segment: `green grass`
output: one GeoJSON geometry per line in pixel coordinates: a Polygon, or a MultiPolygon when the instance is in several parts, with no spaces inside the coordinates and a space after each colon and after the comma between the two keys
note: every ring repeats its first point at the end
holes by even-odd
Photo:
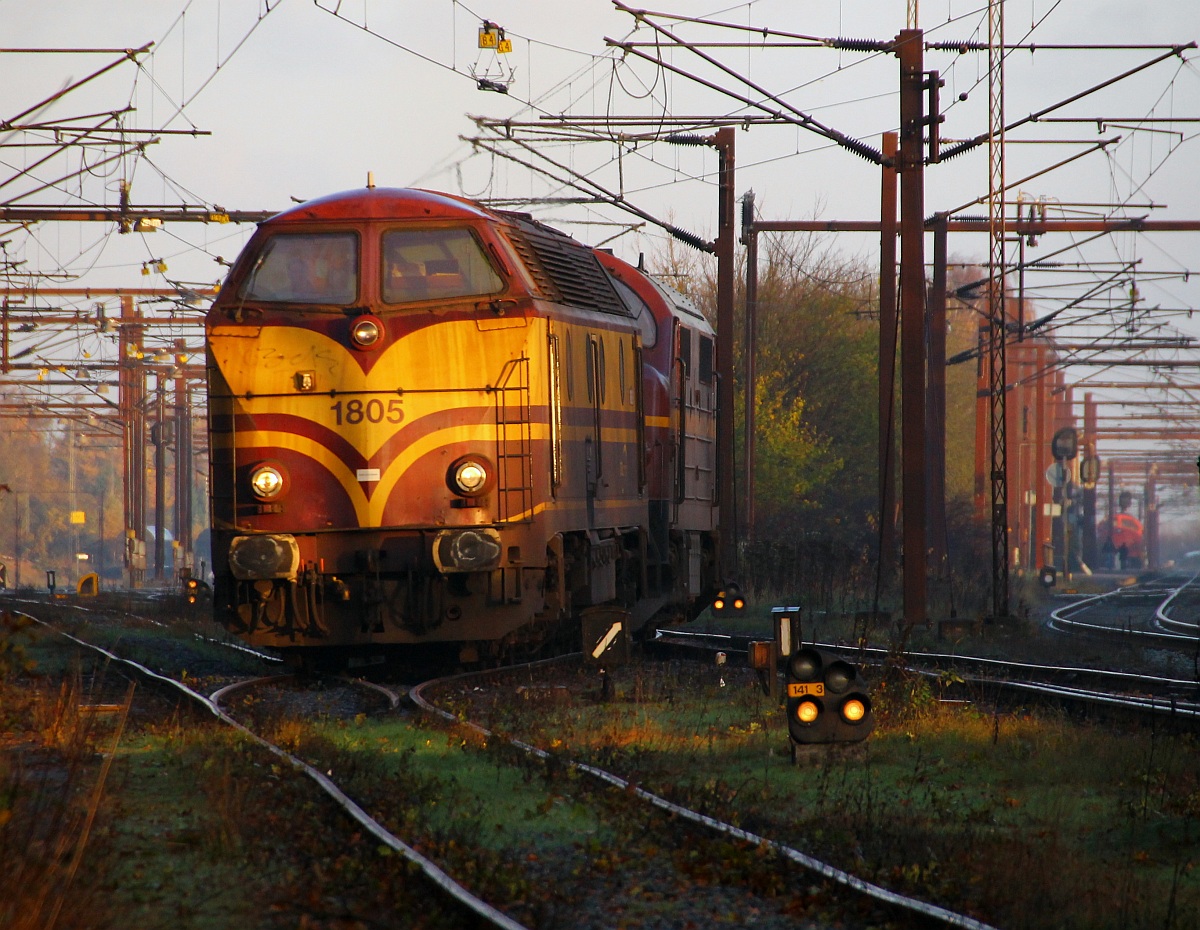
{"type": "Polygon", "coordinates": [[[82,930],[165,928],[172,930],[224,930],[229,927],[281,928],[383,925],[399,928],[450,928],[460,925],[461,917],[429,902],[429,887],[398,858],[369,838],[308,779],[205,714],[193,720],[175,696],[165,699],[145,688],[114,752],[114,718],[80,713],[79,706],[105,700],[103,663],[59,638],[33,632],[25,656],[37,655],[39,666],[9,665],[0,677],[0,857],[0,926],[17,930],[42,930],[54,906],[62,907],[56,926],[82,930]],[[104,758],[112,755],[111,770],[97,793],[104,758]],[[89,811],[95,815],[90,835],[82,829],[89,811]]]}
{"type": "MultiPolygon", "coordinates": [[[[1200,751],[1195,737],[1160,725],[1108,727],[1047,712],[992,713],[983,705],[939,703],[935,685],[893,679],[873,691],[880,724],[866,744],[808,749],[792,764],[781,710],[745,671],[683,664],[633,665],[612,672],[613,698],[603,702],[597,673],[581,670],[557,691],[530,681],[520,700],[507,688],[487,686],[448,698],[468,718],[550,749],[556,756],[597,763],[649,789],[896,889],[967,912],[1001,927],[1066,930],[1179,930],[1200,925],[1200,751]]],[[[64,879],[113,732],[110,719],[80,716],[77,705],[97,699],[79,690],[82,660],[60,640],[14,629],[0,679],[0,844],[10,868],[0,874],[0,901],[20,893],[71,902],[61,924],[88,930],[122,926],[188,928],[324,925],[359,919],[395,926],[454,926],[453,918],[427,915],[427,892],[402,861],[352,824],[301,776],[213,722],[184,721],[172,702],[160,702],[131,722],[119,748],[74,885],[64,879]]],[[[630,898],[608,903],[603,878],[626,881],[657,856],[665,820],[624,793],[597,785],[560,764],[546,766],[493,740],[403,717],[274,722],[275,738],[334,777],[373,814],[491,900],[516,902],[516,916],[536,924],[535,904],[546,899],[564,915],[582,901],[637,910],[630,898]]],[[[803,898],[816,880],[765,864],[759,853],[724,841],[696,838],[665,851],[678,875],[643,881],[647,922],[670,913],[680,874],[701,885],[743,879],[800,915],[814,916],[803,898]]]]}
{"type": "Polygon", "coordinates": [[[376,757],[375,775],[406,786],[406,802],[413,815],[405,819],[421,821],[422,829],[446,837],[467,833],[483,847],[499,852],[517,847],[545,850],[589,836],[605,842],[613,838],[612,830],[603,823],[595,808],[565,795],[546,779],[539,765],[512,764],[523,761],[506,753],[489,752],[487,745],[403,720],[360,720],[350,723],[323,723],[311,732],[317,743],[313,748],[326,760],[328,751],[354,758],[365,752],[376,757]],[[322,750],[320,742],[327,741],[328,747],[322,750]]]}
{"type": "Polygon", "coordinates": [[[645,788],[829,859],[836,864],[907,892],[987,917],[1002,927],[1091,928],[1187,927],[1200,925],[1200,752],[1193,737],[1155,728],[1116,730],[1068,721],[1052,713],[994,716],[970,706],[938,704],[928,698],[884,719],[872,739],[855,748],[815,747],[801,752],[801,765],[791,764],[782,712],[742,673],[703,668],[681,671],[677,679],[654,679],[655,671],[635,668],[619,673],[613,702],[598,703],[594,686],[580,686],[576,705],[523,708],[499,704],[484,713],[494,724],[544,744],[557,738],[571,755],[627,774],[645,788]]]}

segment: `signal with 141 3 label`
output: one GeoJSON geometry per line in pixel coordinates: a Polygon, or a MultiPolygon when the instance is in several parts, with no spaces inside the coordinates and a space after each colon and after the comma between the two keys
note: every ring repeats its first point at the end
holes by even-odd
{"type": "Polygon", "coordinates": [[[830,653],[811,647],[799,646],[787,658],[785,704],[790,738],[794,744],[813,744],[861,741],[869,735],[875,726],[866,684],[857,666],[830,653]]]}

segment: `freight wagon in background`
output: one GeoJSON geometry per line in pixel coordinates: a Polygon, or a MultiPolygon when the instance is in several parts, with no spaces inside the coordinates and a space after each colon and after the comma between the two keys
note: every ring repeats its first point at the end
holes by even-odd
{"type": "Polygon", "coordinates": [[[635,631],[694,616],[710,602],[720,583],[716,492],[716,351],[713,329],[686,298],[638,269],[531,219],[446,194],[370,187],[303,203],[263,223],[240,256],[207,317],[214,585],[216,619],[252,644],[326,656],[386,646],[441,648],[467,663],[535,655],[545,645],[577,644],[582,610],[615,608],[635,631]]]}

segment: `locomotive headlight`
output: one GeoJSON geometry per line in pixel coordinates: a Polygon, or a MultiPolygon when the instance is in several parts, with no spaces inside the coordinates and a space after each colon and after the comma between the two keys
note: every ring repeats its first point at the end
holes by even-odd
{"type": "Polygon", "coordinates": [[[467,497],[477,497],[487,492],[492,484],[492,470],[486,460],[478,456],[468,456],[456,460],[451,466],[448,473],[448,483],[452,492],[467,497]]]}
{"type": "Polygon", "coordinates": [[[254,494],[261,499],[267,500],[277,497],[282,491],[284,487],[284,476],[278,468],[272,465],[261,465],[251,473],[250,482],[251,488],[254,494]]]}
{"type": "Polygon", "coordinates": [[[478,462],[469,461],[459,466],[455,473],[455,483],[463,493],[470,494],[476,493],[485,485],[487,478],[486,470],[478,462]]]}
{"type": "Polygon", "coordinates": [[[371,315],[357,317],[352,324],[350,333],[353,346],[360,349],[368,349],[374,346],[381,340],[384,331],[382,321],[371,315]]]}

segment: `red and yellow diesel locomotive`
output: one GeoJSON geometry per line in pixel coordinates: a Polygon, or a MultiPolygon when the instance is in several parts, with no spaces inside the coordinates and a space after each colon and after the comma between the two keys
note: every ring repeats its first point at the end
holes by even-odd
{"type": "Polygon", "coordinates": [[[494,211],[466,199],[425,191],[368,187],[303,203],[261,224],[232,269],[206,319],[215,609],[219,621],[254,645],[300,650],[427,644],[453,647],[462,661],[488,661],[532,653],[550,639],[578,639],[580,611],[601,605],[623,609],[635,631],[659,617],[695,616],[719,586],[716,493],[716,349],[712,328],[686,298],[609,254],[586,247],[523,214],[494,211]]]}

